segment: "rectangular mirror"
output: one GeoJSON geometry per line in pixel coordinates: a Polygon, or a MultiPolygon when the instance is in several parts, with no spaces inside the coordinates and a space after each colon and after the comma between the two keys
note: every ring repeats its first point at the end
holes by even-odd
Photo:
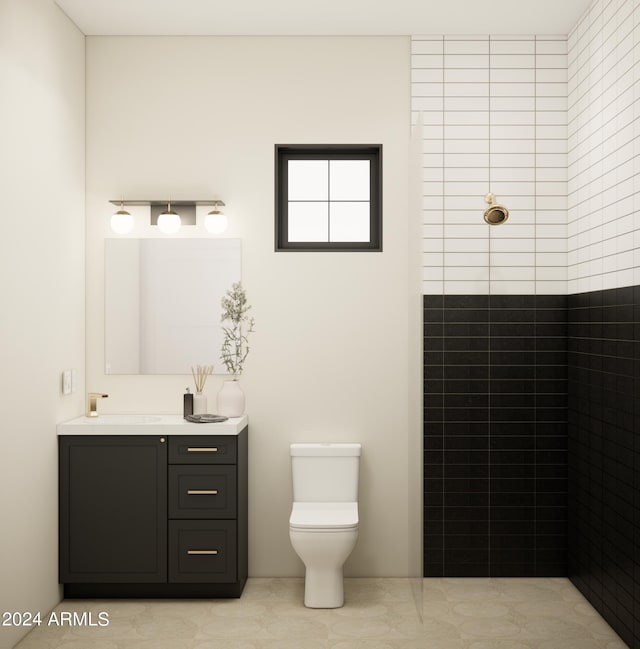
{"type": "Polygon", "coordinates": [[[226,373],[219,355],[222,342],[221,318],[221,299],[228,289],[241,279],[241,239],[105,239],[105,374],[191,374],[191,367],[197,365],[214,365],[214,373],[226,373]]]}

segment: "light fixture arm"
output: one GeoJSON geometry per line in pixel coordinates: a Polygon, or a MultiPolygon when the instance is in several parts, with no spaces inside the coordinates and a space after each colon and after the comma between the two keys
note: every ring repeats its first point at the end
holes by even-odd
{"type": "MultiPolygon", "coordinates": [[[[166,204],[167,200],[149,199],[110,199],[109,201],[112,205],[119,206],[150,206],[153,204],[166,204]]],[[[185,205],[192,206],[215,206],[224,207],[225,203],[220,200],[206,199],[202,200],[198,199],[173,199],[171,202],[176,206],[181,206],[185,205]]]]}

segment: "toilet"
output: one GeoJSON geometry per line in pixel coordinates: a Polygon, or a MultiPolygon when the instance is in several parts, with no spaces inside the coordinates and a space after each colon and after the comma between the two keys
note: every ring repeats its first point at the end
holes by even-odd
{"type": "Polygon", "coordinates": [[[297,443],[290,446],[292,462],[293,494],[293,505],[289,522],[289,533],[292,546],[306,567],[304,605],[311,608],[338,608],[344,605],[343,565],[356,544],[358,533],[358,483],[361,448],[360,443],[338,444],[311,443],[303,444],[297,443]]]}

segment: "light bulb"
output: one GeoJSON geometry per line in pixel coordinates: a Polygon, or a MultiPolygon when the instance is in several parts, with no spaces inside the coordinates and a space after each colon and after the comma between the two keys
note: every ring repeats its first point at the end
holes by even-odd
{"type": "Polygon", "coordinates": [[[121,205],[120,209],[111,216],[110,224],[113,231],[118,234],[126,234],[132,231],[134,224],[134,220],[130,213],[123,209],[121,205]]]}
{"type": "Polygon", "coordinates": [[[157,221],[157,225],[161,232],[165,234],[175,234],[180,228],[181,224],[181,220],[179,215],[171,209],[171,206],[169,202],[167,210],[158,215],[157,221]]]}
{"type": "Polygon", "coordinates": [[[212,234],[221,234],[228,228],[228,220],[226,215],[216,210],[214,210],[206,215],[204,224],[207,231],[212,234]]]}

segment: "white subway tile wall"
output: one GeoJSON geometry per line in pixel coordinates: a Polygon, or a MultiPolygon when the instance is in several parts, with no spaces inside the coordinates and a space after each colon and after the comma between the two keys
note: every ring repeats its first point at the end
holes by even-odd
{"type": "Polygon", "coordinates": [[[568,282],[569,293],[578,293],[640,284],[640,4],[635,0],[596,0],[568,37],[568,282]]]}
{"type": "Polygon", "coordinates": [[[566,294],[567,286],[567,41],[565,36],[446,36],[412,36],[412,107],[414,123],[420,115],[424,140],[423,167],[423,294],[566,294]],[[484,197],[491,190],[510,211],[509,220],[502,226],[491,227],[483,221],[484,197]]]}

